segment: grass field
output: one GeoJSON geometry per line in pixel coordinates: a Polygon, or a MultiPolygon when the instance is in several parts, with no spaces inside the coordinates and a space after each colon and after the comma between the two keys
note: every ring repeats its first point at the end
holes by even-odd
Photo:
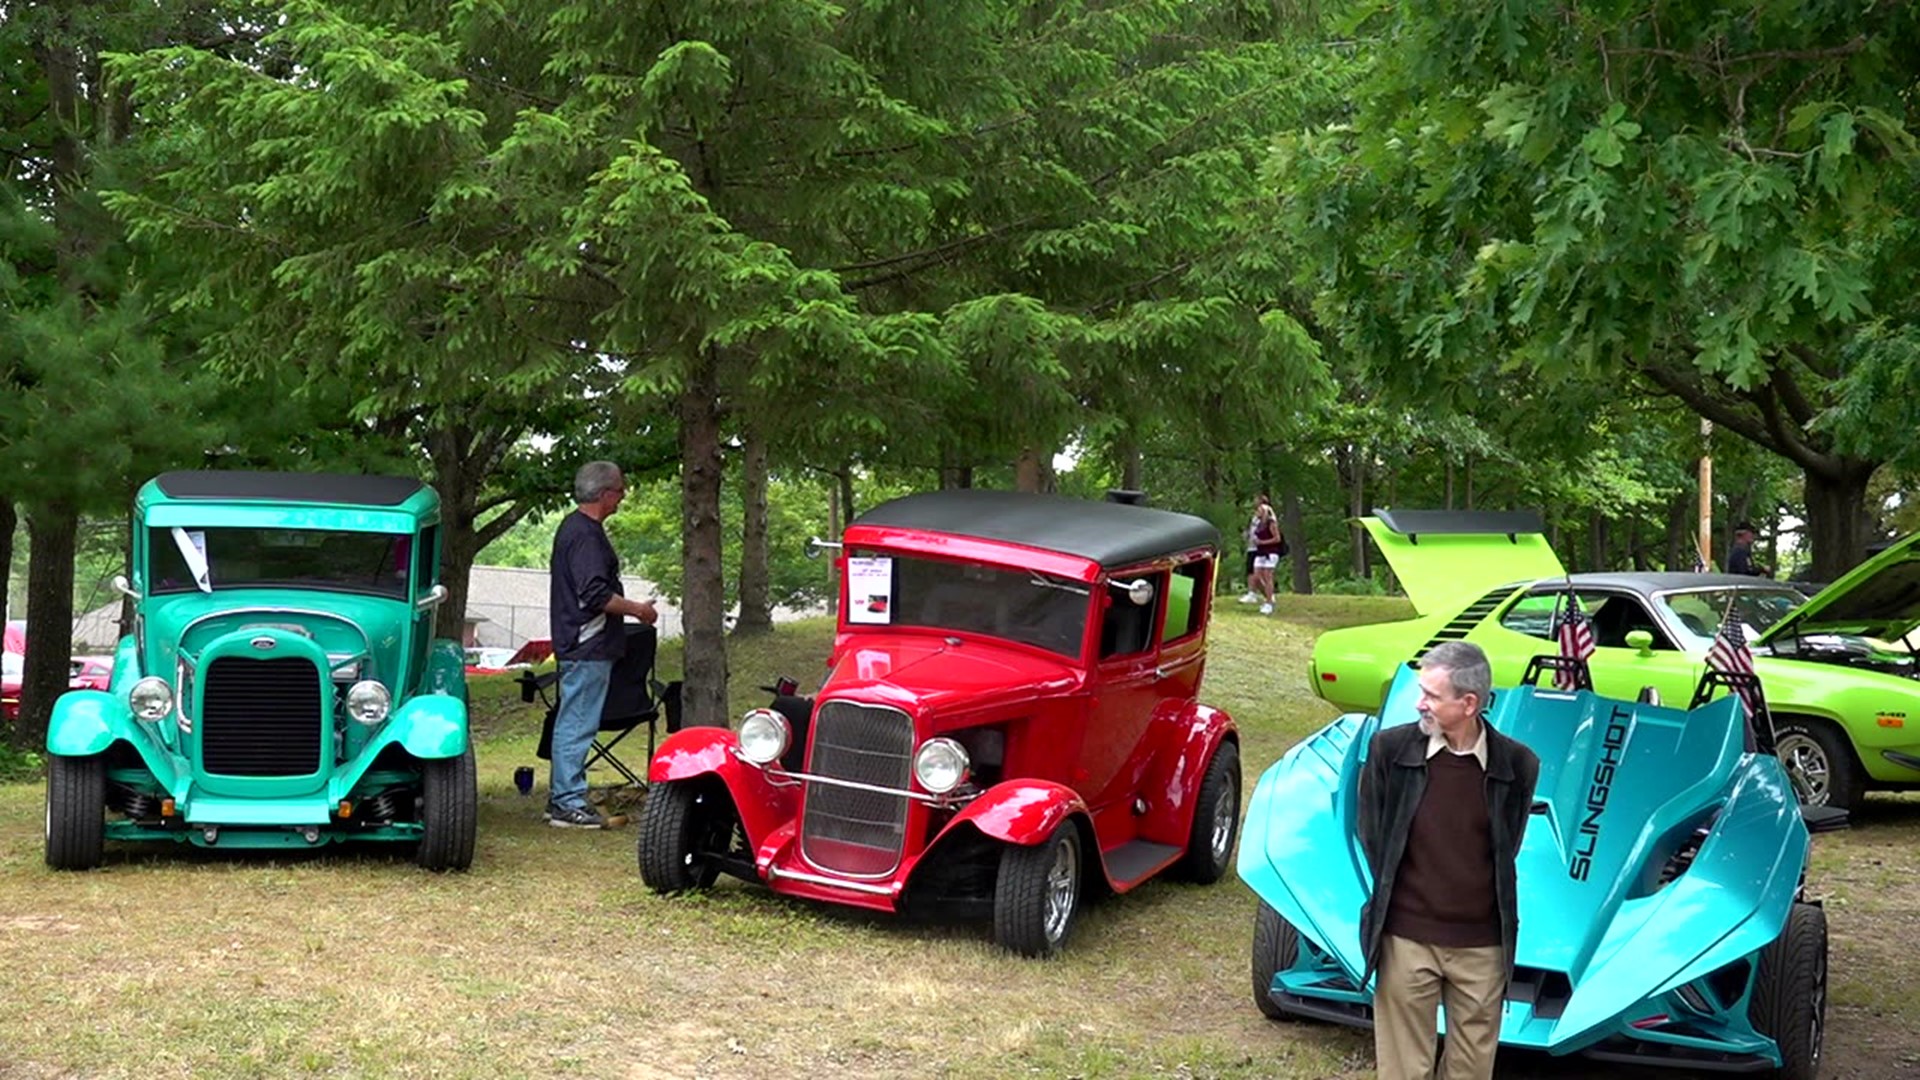
{"type": "MultiPolygon", "coordinates": [[[[293,857],[169,848],[111,849],[104,870],[55,875],[42,865],[40,785],[0,785],[0,963],[10,994],[0,1013],[0,1077],[486,1076],[699,1077],[1370,1077],[1370,1037],[1330,1026],[1270,1024],[1252,1007],[1247,969],[1253,895],[1234,879],[1209,888],[1158,882],[1090,909],[1064,958],[1040,964],[1001,953],[985,926],[913,924],[789,901],[736,881],[697,896],[662,900],[643,889],[635,870],[635,828],[590,834],[550,829],[539,820],[544,800],[514,793],[513,767],[533,764],[538,716],[501,676],[474,686],[482,795],[479,850],[471,873],[433,877],[385,849],[336,849],[293,857]]],[[[1920,936],[1920,800],[1876,797],[1853,831],[1818,839],[1813,883],[1829,904],[1833,947],[1828,1076],[1853,1078],[1920,1075],[1920,1012],[1910,951],[1920,936]]],[[[1217,618],[1204,697],[1232,712],[1242,728],[1247,781],[1331,714],[1302,677],[1314,634],[1328,627],[1396,616],[1399,601],[1290,597],[1271,619],[1228,601],[1217,618]]],[[[783,673],[816,682],[832,626],[812,621],[736,647],[734,701],[741,710],[764,700],[753,685],[783,673]]],[[[1671,1076],[1520,1057],[1503,1060],[1502,1076],[1671,1076]]]]}

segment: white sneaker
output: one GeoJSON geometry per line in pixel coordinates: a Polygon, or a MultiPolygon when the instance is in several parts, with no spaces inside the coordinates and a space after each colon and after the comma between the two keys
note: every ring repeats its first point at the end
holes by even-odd
{"type": "Polygon", "coordinates": [[[1243,604],[1248,604],[1255,603],[1259,598],[1254,592],[1249,591],[1242,594],[1239,598],[1239,602],[1243,604]]]}
{"type": "Polygon", "coordinates": [[[1260,614],[1265,615],[1270,615],[1273,611],[1273,603],[1262,603],[1259,609],[1260,614]]]}

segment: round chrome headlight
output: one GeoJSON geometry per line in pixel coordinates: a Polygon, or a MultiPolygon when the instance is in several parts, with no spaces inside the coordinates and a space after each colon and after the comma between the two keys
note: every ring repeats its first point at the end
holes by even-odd
{"type": "Polygon", "coordinates": [[[959,786],[967,777],[969,758],[964,748],[951,738],[937,737],[924,742],[914,756],[913,769],[915,777],[923,789],[932,794],[944,794],[959,786]]]}
{"type": "Polygon", "coordinates": [[[171,687],[165,679],[157,676],[147,676],[137,681],[129,691],[129,704],[136,717],[146,721],[158,721],[170,713],[174,706],[174,695],[171,687]]]}
{"type": "Polygon", "coordinates": [[[779,759],[786,751],[790,743],[791,729],[787,719],[777,711],[769,709],[753,709],[743,715],[738,732],[738,741],[741,755],[752,764],[764,766],[779,759]]]}
{"type": "Polygon", "coordinates": [[[346,694],[346,711],[351,718],[363,724],[377,724],[386,719],[390,711],[391,695],[385,686],[374,680],[363,680],[353,684],[346,694]]]}

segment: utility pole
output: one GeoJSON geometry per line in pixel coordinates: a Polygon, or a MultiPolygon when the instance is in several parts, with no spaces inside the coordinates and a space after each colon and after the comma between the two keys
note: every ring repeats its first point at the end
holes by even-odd
{"type": "Polygon", "coordinates": [[[1711,526],[1712,512],[1712,470],[1711,447],[1712,421],[1702,418],[1701,423],[1702,452],[1699,464],[1699,521],[1697,543],[1697,560],[1702,570],[1712,566],[1711,526]]]}

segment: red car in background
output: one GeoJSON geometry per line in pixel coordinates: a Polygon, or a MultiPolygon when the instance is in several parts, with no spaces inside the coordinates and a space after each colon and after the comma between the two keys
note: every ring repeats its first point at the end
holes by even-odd
{"type": "Polygon", "coordinates": [[[111,657],[95,656],[78,656],[71,659],[69,689],[78,689],[109,690],[112,672],[112,661],[111,657]]]}
{"type": "Polygon", "coordinates": [[[21,688],[23,679],[25,643],[25,620],[11,620],[6,623],[4,631],[4,651],[0,651],[0,717],[10,721],[16,719],[19,713],[21,688]]]}

